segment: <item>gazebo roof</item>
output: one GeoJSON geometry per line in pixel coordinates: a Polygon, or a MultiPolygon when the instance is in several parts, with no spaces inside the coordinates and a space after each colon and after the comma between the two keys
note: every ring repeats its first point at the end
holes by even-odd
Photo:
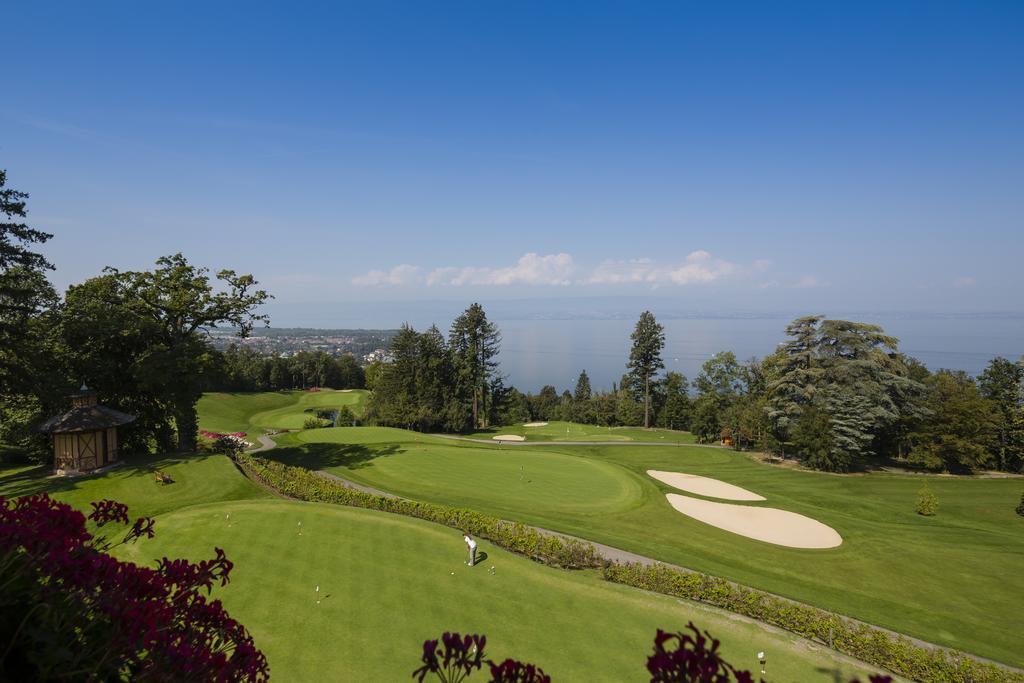
{"type": "Polygon", "coordinates": [[[75,407],[61,415],[51,418],[40,426],[39,431],[50,433],[66,433],[92,431],[126,424],[136,420],[134,416],[104,406],[92,405],[75,407]]]}

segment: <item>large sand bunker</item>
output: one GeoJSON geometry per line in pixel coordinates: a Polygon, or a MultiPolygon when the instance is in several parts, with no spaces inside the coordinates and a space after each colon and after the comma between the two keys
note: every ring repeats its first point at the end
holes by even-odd
{"type": "Polygon", "coordinates": [[[737,486],[711,478],[683,473],[652,470],[645,472],[653,478],[680,490],[704,496],[729,500],[748,501],[762,501],[766,499],[762,496],[737,486]]]}
{"type": "Polygon", "coordinates": [[[842,544],[842,537],[831,527],[803,515],[779,509],[738,505],[708,501],[677,494],[666,494],[669,503],[678,511],[697,520],[733,533],[774,544],[795,548],[832,548],[842,544]]]}
{"type": "Polygon", "coordinates": [[[492,437],[493,440],[500,441],[525,441],[525,437],[520,435],[515,435],[507,434],[505,435],[496,435],[492,437]]]}
{"type": "Polygon", "coordinates": [[[529,422],[531,423],[526,423],[522,426],[527,427],[540,427],[547,426],[549,422],[529,422]]]}

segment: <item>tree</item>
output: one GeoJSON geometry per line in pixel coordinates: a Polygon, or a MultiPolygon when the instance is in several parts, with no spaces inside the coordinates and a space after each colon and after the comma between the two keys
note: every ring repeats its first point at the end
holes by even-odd
{"type": "Polygon", "coordinates": [[[528,395],[528,399],[531,406],[532,419],[545,421],[553,419],[559,406],[559,397],[556,388],[550,385],[544,385],[537,395],[528,395]]]}
{"type": "Polygon", "coordinates": [[[664,396],[663,404],[657,419],[657,424],[662,427],[679,430],[689,430],[692,407],[688,391],[689,385],[686,377],[678,372],[668,372],[661,384],[664,396]]]}
{"type": "Polygon", "coordinates": [[[589,423],[593,421],[593,413],[591,406],[592,391],[589,377],[584,369],[578,377],[573,395],[573,414],[572,419],[578,422],[585,423],[589,423]]]}
{"type": "Polygon", "coordinates": [[[38,318],[40,313],[53,309],[57,303],[57,296],[44,273],[54,266],[40,254],[32,250],[33,245],[46,243],[53,235],[29,227],[24,221],[27,217],[26,200],[29,194],[6,187],[6,171],[0,169],[0,395],[28,394],[37,395],[42,373],[49,360],[43,352],[48,328],[38,318]]]}
{"type": "Polygon", "coordinates": [[[909,456],[910,461],[931,469],[951,471],[971,471],[986,466],[990,461],[990,450],[994,447],[998,415],[995,404],[982,396],[975,381],[963,372],[942,370],[932,375],[927,382],[927,397],[925,403],[930,415],[912,436],[915,445],[909,456]]]}
{"type": "Polygon", "coordinates": [[[1024,471],[1024,362],[1015,363],[1004,358],[994,358],[979,377],[979,387],[982,395],[993,402],[997,412],[996,441],[994,448],[996,459],[996,466],[1001,470],[1015,472],[1024,471]]]}
{"type": "Polygon", "coordinates": [[[814,457],[801,453],[805,460],[812,460],[829,469],[845,470],[856,461],[871,454],[875,440],[903,417],[916,411],[924,387],[911,377],[905,358],[897,351],[898,340],[886,334],[876,325],[810,316],[794,320],[785,331],[790,339],[781,346],[782,359],[773,360],[776,373],[768,385],[767,411],[774,438],[793,437],[793,431],[803,412],[813,407],[817,414],[811,422],[819,427],[822,414],[828,417],[829,439],[814,439],[815,448],[826,442],[835,452],[824,458],[818,451],[814,457]]]}
{"type": "Polygon", "coordinates": [[[201,395],[200,376],[209,345],[202,335],[205,330],[227,324],[236,328],[240,337],[248,336],[256,323],[269,321],[267,316],[255,311],[271,297],[267,292],[256,288],[258,284],[252,275],[238,275],[234,270],[221,270],[215,276],[225,291],[215,292],[206,268],[192,266],[181,253],[159,258],[153,271],[123,272],[113,268],[104,269],[114,285],[114,295],[108,303],[122,307],[147,323],[153,333],[147,364],[154,385],[159,385],[172,411],[180,450],[189,452],[195,448],[197,432],[196,404],[201,395]]]}
{"type": "Polygon", "coordinates": [[[661,355],[665,342],[664,328],[656,320],[653,314],[645,310],[641,315],[631,336],[632,346],[627,366],[630,380],[632,385],[642,389],[644,406],[643,415],[643,427],[650,428],[651,400],[651,382],[658,371],[665,368],[661,355]]]}
{"type": "Polygon", "coordinates": [[[720,413],[716,399],[711,395],[703,395],[694,400],[690,420],[690,430],[697,438],[700,443],[709,443],[720,439],[722,426],[720,420],[720,413]]]}
{"type": "Polygon", "coordinates": [[[453,322],[449,336],[449,344],[460,387],[471,397],[473,426],[479,428],[486,427],[488,387],[498,365],[495,359],[500,349],[501,336],[496,326],[488,321],[481,304],[474,303],[453,322]]]}

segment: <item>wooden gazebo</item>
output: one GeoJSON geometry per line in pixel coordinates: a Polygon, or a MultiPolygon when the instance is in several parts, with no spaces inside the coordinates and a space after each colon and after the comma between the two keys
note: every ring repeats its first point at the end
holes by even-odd
{"type": "Polygon", "coordinates": [[[136,417],[98,404],[97,394],[83,385],[80,390],[70,396],[72,408],[64,414],[53,417],[41,426],[39,430],[53,435],[54,467],[57,472],[83,472],[103,467],[118,460],[117,427],[132,422],[136,417]]]}

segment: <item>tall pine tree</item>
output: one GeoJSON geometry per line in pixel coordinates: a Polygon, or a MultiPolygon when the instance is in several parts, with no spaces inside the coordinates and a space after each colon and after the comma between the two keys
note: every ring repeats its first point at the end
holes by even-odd
{"type": "Polygon", "coordinates": [[[665,342],[664,327],[657,322],[651,311],[643,311],[631,336],[632,344],[629,360],[627,364],[629,380],[632,385],[643,392],[644,405],[643,418],[643,426],[649,429],[651,413],[651,386],[657,372],[665,367],[661,355],[665,342]]]}

